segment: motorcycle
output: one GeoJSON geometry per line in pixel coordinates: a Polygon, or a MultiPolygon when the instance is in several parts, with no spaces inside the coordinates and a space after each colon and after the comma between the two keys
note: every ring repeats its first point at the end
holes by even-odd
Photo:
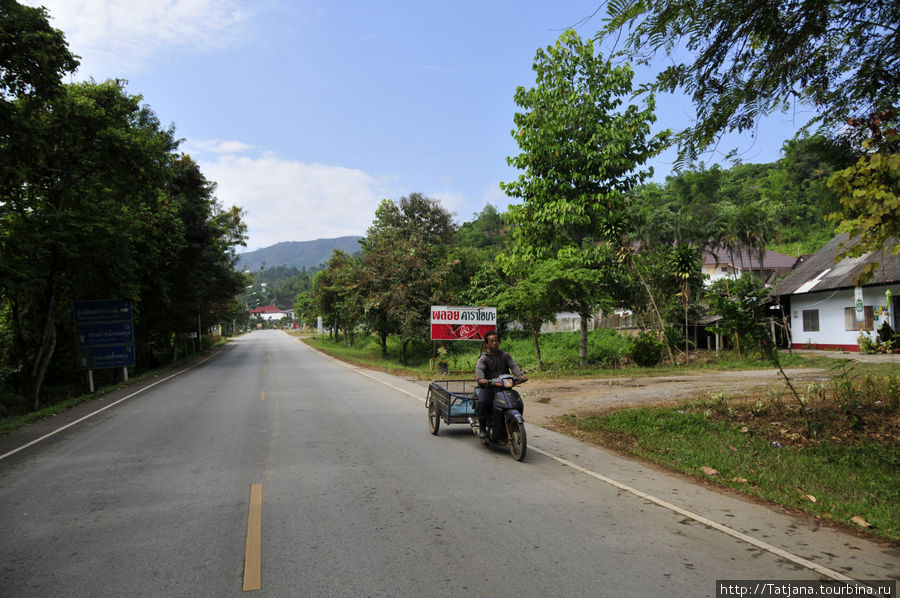
{"type": "MultiPolygon", "coordinates": [[[[508,446],[512,457],[520,462],[524,459],[527,448],[527,441],[523,415],[524,409],[524,404],[518,392],[512,389],[525,380],[508,374],[489,380],[488,385],[496,389],[494,396],[491,417],[486,418],[486,426],[487,438],[479,438],[485,447],[493,444],[501,446],[508,446]]],[[[477,416],[471,416],[467,419],[475,435],[479,437],[479,422],[477,416]]]]}

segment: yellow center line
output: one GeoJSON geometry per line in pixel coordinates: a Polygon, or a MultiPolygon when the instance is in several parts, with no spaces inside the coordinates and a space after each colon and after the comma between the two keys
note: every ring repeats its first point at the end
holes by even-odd
{"type": "Polygon", "coordinates": [[[265,400],[265,396],[266,392],[263,388],[260,392],[260,400],[265,400]]]}
{"type": "Polygon", "coordinates": [[[261,589],[261,518],[262,496],[262,484],[252,484],[251,489],[246,541],[243,586],[243,591],[253,591],[261,589]]]}

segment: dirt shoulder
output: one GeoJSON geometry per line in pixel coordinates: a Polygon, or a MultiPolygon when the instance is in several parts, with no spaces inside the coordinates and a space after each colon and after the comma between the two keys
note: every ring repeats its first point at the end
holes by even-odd
{"type": "MultiPolygon", "coordinates": [[[[531,380],[519,388],[525,402],[526,421],[546,427],[554,417],[570,414],[582,416],[601,412],[611,408],[646,403],[664,403],[704,397],[722,392],[731,397],[754,391],[763,391],[770,385],[783,390],[787,389],[784,379],[776,369],[741,371],[714,371],[659,377],[531,380]]],[[[811,380],[823,381],[829,379],[829,371],[822,369],[805,368],[785,370],[797,390],[801,392],[811,380]]]]}
{"type": "MultiPolygon", "coordinates": [[[[696,371],[679,375],[648,377],[531,380],[519,388],[526,404],[526,420],[540,426],[548,426],[554,417],[570,414],[582,416],[594,414],[613,408],[636,404],[676,402],[684,400],[702,398],[722,392],[729,398],[764,390],[770,385],[784,392],[788,392],[786,384],[777,369],[731,371],[696,371]]],[[[799,393],[803,391],[812,380],[826,381],[830,379],[834,372],[824,368],[795,368],[784,370],[799,393]]],[[[811,354],[863,362],[900,363],[900,355],[863,355],[858,353],[810,350],[794,350],[799,354],[811,354]]]]}

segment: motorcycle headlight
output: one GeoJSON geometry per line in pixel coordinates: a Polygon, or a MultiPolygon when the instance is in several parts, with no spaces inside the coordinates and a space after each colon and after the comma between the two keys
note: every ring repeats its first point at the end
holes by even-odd
{"type": "Polygon", "coordinates": [[[506,388],[512,388],[514,385],[514,380],[511,378],[507,378],[503,380],[503,386],[506,388]]]}

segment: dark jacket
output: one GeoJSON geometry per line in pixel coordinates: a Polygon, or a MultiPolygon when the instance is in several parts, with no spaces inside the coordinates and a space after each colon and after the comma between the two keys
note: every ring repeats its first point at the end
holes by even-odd
{"type": "Polygon", "coordinates": [[[510,354],[498,349],[498,353],[495,357],[486,351],[480,356],[476,366],[476,380],[486,379],[490,380],[504,374],[512,373],[517,376],[524,376],[523,371],[510,354]]]}

